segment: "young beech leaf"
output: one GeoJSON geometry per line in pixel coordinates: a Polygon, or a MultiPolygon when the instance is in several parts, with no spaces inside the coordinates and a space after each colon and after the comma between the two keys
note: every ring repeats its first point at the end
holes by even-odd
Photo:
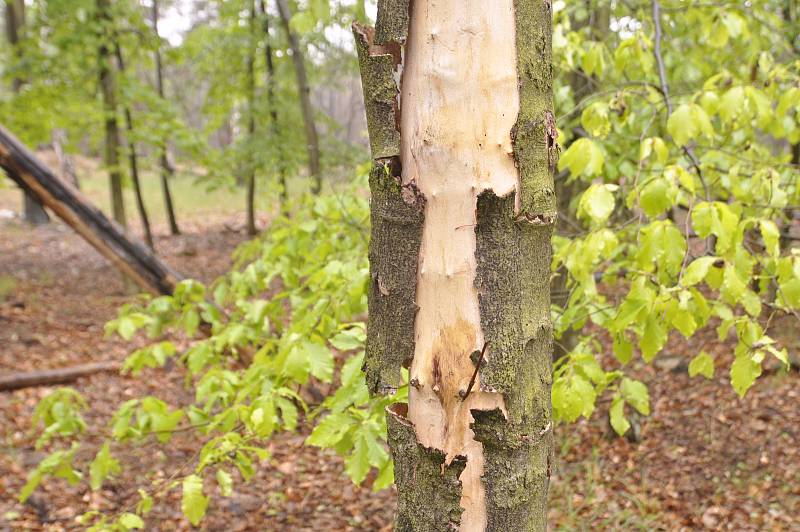
{"type": "Polygon", "coordinates": [[[628,378],[623,378],[620,387],[620,391],[626,402],[632,406],[641,414],[646,416],[650,414],[650,400],[648,390],[645,384],[636,380],[628,378]]]}
{"type": "Polygon", "coordinates": [[[138,529],[144,529],[144,522],[141,517],[133,513],[128,512],[121,515],[119,519],[118,518],[118,523],[127,530],[138,529]]]}
{"type": "Polygon", "coordinates": [[[222,469],[218,469],[216,473],[216,479],[221,493],[224,497],[228,497],[232,495],[233,486],[233,482],[232,477],[228,472],[222,469]]]}
{"type": "Polygon", "coordinates": [[[630,428],[630,424],[624,415],[624,406],[625,402],[620,396],[616,396],[613,401],[609,412],[610,422],[613,428],[618,435],[623,436],[630,428]]]}
{"type": "Polygon", "coordinates": [[[687,287],[695,285],[704,280],[711,266],[718,259],[715,257],[701,257],[689,263],[683,274],[681,281],[682,285],[687,287]]]}
{"type": "Polygon", "coordinates": [[[95,491],[101,487],[104,480],[120,472],[121,468],[119,462],[111,455],[110,450],[109,443],[105,442],[90,465],[90,488],[95,491]]]}
{"type": "Polygon", "coordinates": [[[186,517],[194,526],[198,525],[205,515],[208,504],[208,499],[203,493],[203,479],[197,475],[193,474],[188,476],[183,480],[182,487],[183,494],[182,495],[181,510],[186,517]]]}
{"type": "Polygon", "coordinates": [[[579,204],[578,212],[581,217],[590,219],[595,224],[601,224],[606,221],[613,211],[615,203],[612,191],[614,189],[612,186],[600,184],[593,184],[582,194],[579,204]]]}
{"type": "Polygon", "coordinates": [[[693,377],[697,375],[702,375],[708,379],[713,378],[714,370],[714,359],[709,354],[704,351],[702,351],[690,361],[688,368],[689,377],[693,377]]]}
{"type": "Polygon", "coordinates": [[[761,373],[761,364],[753,360],[751,356],[747,354],[743,354],[736,357],[730,369],[730,376],[732,385],[737,394],[741,397],[743,397],[761,373]]]}
{"type": "Polygon", "coordinates": [[[563,153],[559,160],[558,169],[561,170],[568,168],[573,177],[577,177],[583,174],[590,177],[598,175],[602,172],[604,161],[604,156],[603,152],[600,148],[593,140],[586,138],[580,138],[571,144],[569,148],[563,153]]]}

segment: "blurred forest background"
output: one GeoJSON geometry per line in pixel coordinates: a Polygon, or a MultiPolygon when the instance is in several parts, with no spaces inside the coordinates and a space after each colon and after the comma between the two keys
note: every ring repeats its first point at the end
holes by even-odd
{"type": "MultiPolygon", "coordinates": [[[[35,387],[0,393],[0,530],[118,529],[299,530],[391,530],[394,513],[391,461],[385,445],[384,407],[395,399],[369,398],[361,371],[366,317],[369,143],[351,23],[375,21],[374,0],[5,0],[0,65],[0,124],[31,149],[46,166],[187,278],[172,295],[143,296],[76,234],[0,174],[0,374],[105,362],[111,370],[72,381],[67,388],[35,387]]],[[[553,319],[557,341],[553,395],[558,458],[551,485],[550,522],[554,529],[665,530],[682,529],[797,530],[800,511],[800,327],[800,7],[795,1],[553,0],[554,98],[561,156],[556,175],[559,214],[553,264],[553,319]]]]}

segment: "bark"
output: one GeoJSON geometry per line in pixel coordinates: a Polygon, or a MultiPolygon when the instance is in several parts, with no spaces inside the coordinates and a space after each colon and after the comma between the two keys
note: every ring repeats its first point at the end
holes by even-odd
{"type": "MultiPolygon", "coordinates": [[[[132,113],[128,105],[123,105],[123,109],[127,134],[128,156],[130,173],[135,195],[137,210],[138,211],[146,243],[150,249],[154,250],[154,243],[149,218],[142,194],[141,185],[138,169],[138,160],[134,138],[134,127],[132,113]]],[[[124,76],[125,70],[125,64],[119,44],[115,41],[114,46],[114,50],[120,74],[124,76]]]]}
{"type": "Polygon", "coordinates": [[[248,109],[248,129],[249,143],[247,167],[247,192],[246,196],[247,210],[246,219],[248,235],[253,236],[258,233],[255,220],[255,193],[256,181],[255,142],[255,87],[256,21],[256,11],[255,0],[250,0],[249,13],[249,23],[250,47],[247,60],[247,87],[248,109]]]}
{"type": "Polygon", "coordinates": [[[308,80],[303,53],[297,35],[292,31],[289,23],[292,15],[286,0],[275,0],[283,27],[287,35],[297,82],[305,129],[309,162],[309,173],[313,180],[312,193],[317,194],[321,191],[322,182],[319,141],[314,117],[314,113],[310,98],[310,86],[308,80]]]}
{"type": "Polygon", "coordinates": [[[59,163],[60,175],[63,180],[79,190],[80,186],[78,178],[75,169],[73,158],[64,148],[67,142],[66,131],[60,128],[54,128],[52,134],[52,143],[55,154],[59,163]]]}
{"type": "Polygon", "coordinates": [[[122,185],[122,178],[119,161],[119,155],[121,142],[117,117],[117,97],[116,80],[111,60],[111,51],[109,47],[111,25],[112,25],[110,0],[96,0],[98,23],[100,28],[98,37],[100,41],[98,50],[99,82],[103,101],[105,137],[105,150],[104,161],[109,173],[109,184],[113,217],[117,223],[123,227],[127,226],[122,185]]]}
{"type": "Polygon", "coordinates": [[[397,530],[544,530],[552,451],[551,390],[552,327],[549,312],[550,240],[557,215],[552,174],[557,156],[552,96],[550,4],[539,0],[500,0],[490,3],[444,1],[409,5],[409,0],[380,0],[376,29],[354,25],[374,165],[371,175],[370,305],[365,369],[371,393],[392,393],[401,385],[400,367],[409,367],[409,405],[397,405],[388,412],[389,443],[393,454],[398,495],[397,530]]]}
{"type": "MultiPolygon", "coordinates": [[[[159,154],[160,179],[163,198],[170,228],[170,235],[179,235],[180,231],[177,222],[173,201],[169,184],[169,180],[174,174],[173,169],[168,160],[166,138],[161,138],[158,146],[159,154]]],[[[159,15],[159,5],[158,0],[152,0],[152,20],[153,28],[157,41],[156,49],[154,53],[155,59],[155,67],[157,91],[160,98],[165,101],[162,62],[160,48],[160,39],[158,27],[159,15]]]]}
{"type": "MultiPolygon", "coordinates": [[[[24,0],[7,0],[5,4],[5,13],[6,17],[5,22],[7,37],[9,44],[17,58],[20,58],[22,52],[20,46],[20,42],[26,21],[24,0]]],[[[33,197],[23,191],[23,219],[33,225],[40,225],[49,222],[49,216],[40,203],[33,197]]],[[[17,76],[12,81],[12,92],[18,93],[24,83],[23,79],[17,76]]]]}
{"type": "Polygon", "coordinates": [[[12,180],[46,206],[77,232],[124,274],[143,288],[155,294],[171,294],[180,276],[151,253],[144,245],[127,237],[123,229],[109,220],[102,212],[93,206],[75,189],[57,177],[11,134],[0,126],[0,165],[12,180]]]}
{"type": "Polygon", "coordinates": [[[17,390],[37,386],[46,386],[71,382],[83,377],[103,372],[115,372],[120,370],[121,366],[120,362],[99,362],[70,367],[9,374],[0,376],[0,392],[17,390]]]}
{"type": "Polygon", "coordinates": [[[282,143],[278,139],[278,119],[277,106],[275,100],[275,70],[273,56],[273,51],[269,29],[269,18],[266,6],[266,0],[259,0],[259,7],[263,21],[263,30],[265,38],[265,51],[266,77],[265,81],[268,109],[269,107],[271,137],[277,151],[278,167],[278,175],[280,190],[281,209],[288,213],[288,189],[286,175],[286,167],[282,143]]]}

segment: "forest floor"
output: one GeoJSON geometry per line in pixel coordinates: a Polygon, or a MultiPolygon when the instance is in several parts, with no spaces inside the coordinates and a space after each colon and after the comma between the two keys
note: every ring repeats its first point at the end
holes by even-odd
{"type": "MultiPolygon", "coordinates": [[[[550,524],[558,530],[800,530],[800,373],[771,366],[743,400],[737,398],[721,368],[711,380],[687,377],[687,362],[702,349],[713,353],[726,369],[730,365],[733,338],[720,344],[712,328],[688,342],[675,336],[653,366],[634,365],[634,374],[650,386],[652,416],[634,420],[642,432],[639,443],[609,436],[605,401],[591,420],[556,427],[558,463],[551,482],[550,524]]],[[[55,368],[96,361],[121,361],[134,346],[103,335],[104,323],[115,316],[117,307],[131,299],[119,275],[81,239],[59,222],[33,229],[14,219],[0,219],[0,372],[55,368]]],[[[271,452],[249,484],[238,484],[231,498],[213,494],[203,530],[391,530],[395,504],[392,490],[374,493],[367,487],[354,487],[344,474],[342,460],[332,453],[302,445],[309,426],[301,426],[297,433],[277,434],[266,444],[271,452]]],[[[85,483],[73,488],[61,480],[46,480],[24,506],[16,501],[27,474],[46,453],[35,449],[31,418],[36,402],[51,391],[46,387],[0,394],[0,530],[80,530],[77,517],[92,508],[115,514],[137,503],[137,488],[151,488],[190,466],[202,442],[178,432],[168,445],[114,446],[112,452],[124,465],[125,473],[93,493],[85,483]]],[[[208,282],[230,267],[230,252],[243,240],[242,217],[231,212],[213,216],[198,213],[182,220],[184,235],[171,237],[157,224],[157,251],[167,262],[185,274],[208,282]]],[[[89,400],[88,426],[104,426],[120,402],[150,393],[176,405],[190,401],[179,367],[166,370],[146,370],[140,378],[110,374],[97,374],[72,384],[89,400]]],[[[179,489],[172,489],[147,517],[148,530],[191,530],[180,512],[179,489]]],[[[771,331],[796,354],[800,348],[800,330],[794,318],[773,323],[771,331]]],[[[17,191],[0,191],[0,213],[17,205],[17,191]]],[[[79,462],[88,463],[94,451],[79,452],[79,462]]],[[[614,368],[612,356],[602,362],[614,368]]]]}

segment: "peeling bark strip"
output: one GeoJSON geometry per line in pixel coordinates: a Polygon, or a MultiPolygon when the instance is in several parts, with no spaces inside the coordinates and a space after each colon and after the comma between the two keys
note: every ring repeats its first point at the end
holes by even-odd
{"type": "Polygon", "coordinates": [[[379,0],[377,29],[354,26],[375,167],[370,175],[372,219],[370,310],[365,368],[371,393],[392,393],[399,384],[401,366],[410,367],[409,405],[396,405],[388,414],[389,443],[394,459],[399,501],[397,529],[405,531],[471,530],[544,530],[552,444],[550,394],[552,329],[549,318],[550,239],[556,214],[552,175],[558,152],[552,98],[550,3],[544,0],[415,0],[379,0]]]}

